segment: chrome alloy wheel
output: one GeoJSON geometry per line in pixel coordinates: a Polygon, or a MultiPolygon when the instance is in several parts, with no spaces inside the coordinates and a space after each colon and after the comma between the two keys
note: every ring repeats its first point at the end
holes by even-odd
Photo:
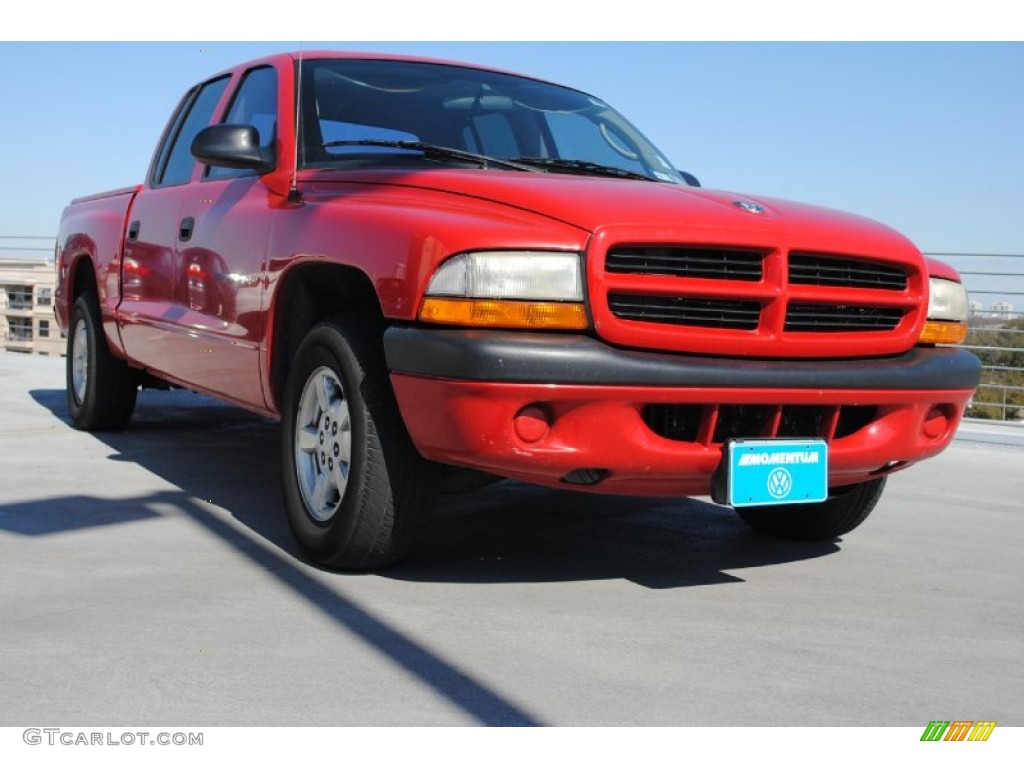
{"type": "Polygon", "coordinates": [[[329,367],[319,367],[311,374],[304,385],[296,415],[294,446],[295,466],[299,488],[306,510],[313,519],[321,523],[329,521],[337,513],[346,492],[351,464],[351,422],[347,400],[338,376],[329,367]]]}
{"type": "Polygon", "coordinates": [[[89,338],[85,320],[77,323],[72,343],[72,357],[71,366],[73,394],[77,403],[83,403],[86,395],[89,371],[89,338]]]}

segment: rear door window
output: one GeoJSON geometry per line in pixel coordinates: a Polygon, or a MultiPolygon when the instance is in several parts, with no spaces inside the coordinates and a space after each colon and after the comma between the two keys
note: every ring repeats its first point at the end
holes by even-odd
{"type": "Polygon", "coordinates": [[[168,137],[171,143],[169,150],[162,151],[163,156],[155,171],[153,187],[173,186],[187,183],[190,179],[196,161],[191,153],[191,144],[198,132],[210,124],[215,110],[230,80],[229,75],[207,83],[202,86],[188,105],[182,119],[168,137]]]}

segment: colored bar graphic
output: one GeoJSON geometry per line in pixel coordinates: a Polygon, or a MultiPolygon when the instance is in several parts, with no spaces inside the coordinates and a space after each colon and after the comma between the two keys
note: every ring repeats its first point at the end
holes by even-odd
{"type": "Polygon", "coordinates": [[[987,741],[998,721],[952,721],[930,721],[920,739],[922,741],[987,741]]]}
{"type": "Polygon", "coordinates": [[[973,721],[954,721],[945,736],[944,741],[963,741],[974,724],[973,721]]]}
{"type": "Polygon", "coordinates": [[[987,741],[992,732],[997,724],[997,721],[978,721],[968,737],[969,741],[987,741]]]}

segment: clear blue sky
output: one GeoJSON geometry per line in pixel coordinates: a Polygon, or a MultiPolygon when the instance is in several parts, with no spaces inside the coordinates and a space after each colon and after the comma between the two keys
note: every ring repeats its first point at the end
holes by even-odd
{"type": "MultiPolygon", "coordinates": [[[[902,231],[926,251],[1024,253],[1024,43],[364,43],[305,43],[302,47],[384,51],[469,61],[538,76],[598,94],[637,124],[676,165],[697,175],[705,186],[816,203],[874,217],[902,231]]],[[[222,68],[268,53],[299,48],[296,43],[32,43],[0,42],[4,113],[0,133],[4,183],[0,187],[0,235],[53,235],[62,209],[72,197],[141,181],[156,141],[174,105],[187,87],[222,68]]]]}

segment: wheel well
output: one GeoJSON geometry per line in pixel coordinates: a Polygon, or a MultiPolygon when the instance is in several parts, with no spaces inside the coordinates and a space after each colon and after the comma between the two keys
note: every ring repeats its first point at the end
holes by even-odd
{"type": "Polygon", "coordinates": [[[97,291],[97,286],[94,267],[91,258],[86,255],[82,255],[76,261],[73,269],[71,281],[71,292],[69,305],[73,305],[79,296],[86,292],[91,290],[95,295],[97,291]]]}
{"type": "Polygon", "coordinates": [[[357,269],[335,264],[311,264],[297,266],[286,275],[275,302],[273,321],[270,382],[274,399],[280,406],[288,373],[296,351],[308,332],[318,323],[337,313],[360,313],[383,317],[379,301],[373,285],[365,273],[357,269]]]}

